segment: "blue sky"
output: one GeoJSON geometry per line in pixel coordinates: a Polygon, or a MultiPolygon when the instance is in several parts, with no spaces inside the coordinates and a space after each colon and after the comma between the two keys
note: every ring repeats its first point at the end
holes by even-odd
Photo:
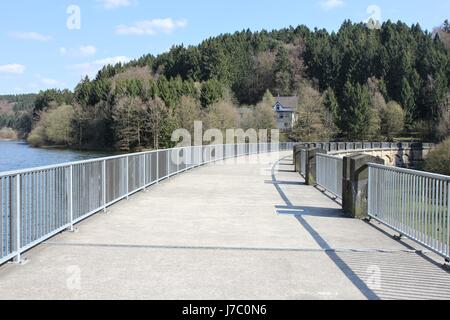
{"type": "Polygon", "coordinates": [[[54,87],[73,89],[84,74],[93,75],[104,63],[130,60],[147,53],[157,54],[165,51],[175,44],[196,44],[211,36],[249,28],[253,30],[273,29],[304,24],[311,28],[317,27],[335,31],[345,18],[354,21],[365,21],[373,14],[382,20],[401,20],[409,24],[419,22],[423,28],[431,30],[450,17],[450,0],[431,1],[403,0],[309,0],[304,1],[272,0],[166,0],[162,1],[144,0],[38,0],[17,0],[0,2],[0,37],[2,45],[0,52],[0,93],[26,93],[54,87]]]}

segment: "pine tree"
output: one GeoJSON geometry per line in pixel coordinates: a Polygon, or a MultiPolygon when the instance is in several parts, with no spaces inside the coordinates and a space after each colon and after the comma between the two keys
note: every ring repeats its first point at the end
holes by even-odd
{"type": "Polygon", "coordinates": [[[371,108],[370,97],[367,86],[358,84],[354,85],[350,82],[347,82],[344,88],[344,96],[345,98],[341,109],[342,115],[340,123],[340,128],[345,134],[348,139],[360,139],[365,140],[369,138],[377,129],[372,121],[374,116],[371,108]]]}
{"type": "Polygon", "coordinates": [[[206,108],[219,101],[224,95],[223,87],[219,81],[215,79],[211,79],[203,83],[201,90],[200,99],[201,104],[202,108],[206,108]]]}
{"type": "Polygon", "coordinates": [[[275,64],[274,76],[275,88],[277,95],[291,95],[291,67],[287,51],[282,45],[278,50],[276,57],[275,64]]]}

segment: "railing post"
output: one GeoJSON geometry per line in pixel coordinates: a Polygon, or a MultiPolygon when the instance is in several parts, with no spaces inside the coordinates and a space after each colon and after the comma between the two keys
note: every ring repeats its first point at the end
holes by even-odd
{"type": "Polygon", "coordinates": [[[70,224],[69,231],[72,232],[74,231],[73,224],[73,165],[70,165],[69,168],[69,197],[68,195],[69,201],[69,222],[70,224]]]}
{"type": "Polygon", "coordinates": [[[146,170],[146,157],[147,159],[146,155],[148,155],[144,153],[143,156],[144,159],[143,164],[143,180],[144,178],[143,187],[143,191],[146,191],[146,173],[147,175],[146,170]]]}
{"type": "Polygon", "coordinates": [[[448,194],[447,199],[447,242],[447,253],[450,258],[450,182],[448,182],[447,185],[447,190],[448,194]]]}
{"type": "Polygon", "coordinates": [[[21,176],[22,175],[18,174],[16,176],[16,222],[15,220],[16,228],[16,240],[15,238],[16,253],[17,253],[14,259],[15,264],[16,263],[20,263],[21,261],[21,207],[21,184],[20,180],[21,176]]]}
{"type": "Polygon", "coordinates": [[[125,157],[126,161],[126,166],[125,164],[126,170],[126,180],[125,178],[126,186],[126,198],[128,201],[129,197],[129,156],[127,156],[125,157]]]}
{"type": "Polygon", "coordinates": [[[183,149],[177,149],[176,157],[177,169],[177,174],[180,170],[179,169],[180,166],[179,165],[179,151],[183,149]]]}
{"type": "Polygon", "coordinates": [[[106,195],[106,160],[103,160],[102,165],[102,189],[103,207],[103,211],[106,212],[106,206],[107,202],[106,195]]]}
{"type": "Polygon", "coordinates": [[[384,160],[371,156],[363,154],[357,154],[343,158],[343,164],[342,198],[342,206],[345,215],[352,218],[363,219],[368,218],[368,195],[369,191],[368,188],[369,184],[368,163],[384,164],[384,160]]]}
{"type": "Polygon", "coordinates": [[[160,151],[157,151],[155,152],[156,156],[156,184],[159,184],[160,175],[159,174],[159,155],[160,151]]]}
{"type": "Polygon", "coordinates": [[[167,179],[171,178],[170,177],[170,157],[171,159],[170,155],[169,150],[166,150],[167,166],[167,179]]]}

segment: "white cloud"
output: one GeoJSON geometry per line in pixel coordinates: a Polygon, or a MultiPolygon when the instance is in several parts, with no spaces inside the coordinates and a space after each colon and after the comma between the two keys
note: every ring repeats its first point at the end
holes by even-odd
{"type": "Polygon", "coordinates": [[[174,20],[170,18],[165,18],[163,19],[154,19],[137,22],[130,26],[124,25],[120,25],[116,27],[116,33],[120,35],[154,35],[161,32],[164,33],[170,33],[176,29],[183,28],[187,26],[187,20],[184,19],[180,20],[174,20]]]}
{"type": "Polygon", "coordinates": [[[87,75],[91,78],[95,77],[96,73],[104,66],[109,64],[114,65],[118,63],[125,63],[130,61],[131,59],[125,56],[118,56],[114,57],[110,57],[93,61],[91,62],[84,63],[67,66],[67,69],[73,71],[82,76],[86,76],[87,75]]]}
{"type": "Polygon", "coordinates": [[[125,63],[130,61],[131,59],[125,56],[115,56],[117,57],[113,57],[105,58],[100,60],[96,60],[94,63],[98,65],[104,66],[105,65],[110,64],[125,63]]]}
{"type": "Polygon", "coordinates": [[[0,73],[17,74],[22,74],[24,73],[26,68],[24,65],[18,64],[8,64],[6,65],[0,65],[0,73]]]}
{"type": "Polygon", "coordinates": [[[35,32],[14,32],[10,34],[12,37],[23,40],[45,41],[49,41],[53,38],[51,36],[45,35],[35,32]]]}
{"type": "Polygon", "coordinates": [[[66,56],[64,55],[75,57],[86,57],[94,55],[97,51],[96,47],[91,45],[82,46],[78,47],[80,48],[73,49],[62,47],[59,50],[60,54],[66,56]]]}
{"type": "Polygon", "coordinates": [[[59,81],[54,79],[46,78],[42,78],[41,81],[44,85],[49,86],[57,86],[59,83],[59,81]]]}
{"type": "Polygon", "coordinates": [[[97,50],[96,50],[95,46],[89,45],[85,46],[80,46],[79,50],[81,55],[87,57],[85,56],[90,56],[95,54],[97,50]]]}
{"type": "Polygon", "coordinates": [[[64,83],[57,80],[51,78],[45,77],[39,74],[35,74],[35,76],[40,84],[40,85],[33,83],[30,87],[35,89],[35,88],[44,86],[44,87],[48,88],[52,88],[65,87],[65,85],[64,83]]]}
{"type": "Polygon", "coordinates": [[[126,7],[131,5],[131,1],[129,0],[97,0],[97,2],[100,2],[104,8],[109,10],[121,7],[126,7]]]}
{"type": "Polygon", "coordinates": [[[344,1],[342,0],[326,0],[320,2],[321,7],[325,10],[331,10],[344,5],[344,1]]]}

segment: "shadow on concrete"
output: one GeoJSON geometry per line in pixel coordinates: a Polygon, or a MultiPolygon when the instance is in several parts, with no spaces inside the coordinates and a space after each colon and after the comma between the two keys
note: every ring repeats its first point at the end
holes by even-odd
{"type": "MultiPolygon", "coordinates": [[[[295,216],[296,218],[303,227],[314,239],[319,246],[323,249],[325,253],[335,264],[344,274],[360,291],[367,299],[374,300],[379,300],[379,298],[375,292],[370,289],[360,277],[340,258],[336,252],[332,251],[330,247],[326,241],[321,237],[319,233],[315,231],[313,227],[305,220],[301,214],[295,216]]],[[[286,195],[280,186],[277,182],[276,174],[278,162],[272,167],[272,181],[279,194],[285,203],[285,206],[289,208],[299,208],[302,210],[303,207],[295,206],[286,195]]],[[[331,214],[336,214],[336,211],[331,214]]]]}
{"type": "Polygon", "coordinates": [[[264,182],[267,184],[271,184],[284,185],[305,185],[305,183],[304,182],[290,181],[268,181],[270,180],[264,182]]]}
{"type": "Polygon", "coordinates": [[[406,243],[401,238],[400,240],[396,238],[396,235],[392,235],[394,234],[388,232],[370,221],[364,221],[368,224],[373,228],[396,241],[407,249],[410,250],[414,251],[418,256],[424,259],[428,262],[431,263],[437,267],[438,267],[449,275],[450,275],[450,271],[449,267],[440,263],[434,259],[428,256],[421,251],[420,250],[416,250],[416,248],[406,243]]]}
{"type": "MultiPolygon", "coordinates": [[[[340,209],[324,208],[314,208],[294,205],[282,190],[281,185],[277,183],[276,172],[276,166],[273,166],[272,179],[274,185],[285,204],[276,206],[276,209],[286,214],[291,213],[333,262],[366,298],[371,300],[388,299],[450,299],[450,271],[445,269],[434,260],[405,243],[401,242],[406,250],[396,250],[392,251],[374,250],[356,252],[334,250],[320,234],[303,218],[307,216],[344,218],[340,209]]],[[[391,234],[371,223],[373,227],[392,238],[391,234]]]]}
{"type": "Polygon", "coordinates": [[[291,166],[295,165],[291,162],[288,162],[284,163],[278,163],[279,166],[291,166]]]}
{"type": "Polygon", "coordinates": [[[371,283],[370,287],[379,299],[394,300],[402,299],[421,300],[427,299],[446,300],[450,299],[450,278],[448,273],[432,264],[415,253],[397,251],[395,252],[336,252],[340,259],[345,262],[346,266],[361,279],[366,279],[366,283],[371,283]]]}
{"type": "Polygon", "coordinates": [[[325,196],[334,202],[341,206],[342,206],[342,199],[340,199],[335,195],[331,193],[324,189],[322,189],[318,186],[316,184],[315,188],[319,191],[325,196]]]}
{"type": "Polygon", "coordinates": [[[294,173],[296,171],[294,170],[277,170],[277,172],[294,173]]]}
{"type": "Polygon", "coordinates": [[[302,206],[287,206],[279,205],[275,206],[277,214],[284,215],[307,216],[325,217],[334,218],[343,218],[342,214],[342,210],[338,209],[330,208],[312,207],[302,206]]]}

